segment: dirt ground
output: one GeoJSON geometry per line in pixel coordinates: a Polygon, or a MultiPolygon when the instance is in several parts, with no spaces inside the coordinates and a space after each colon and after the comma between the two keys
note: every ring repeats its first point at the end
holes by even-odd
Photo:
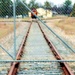
{"type": "Polygon", "coordinates": [[[5,22],[0,22],[0,38],[4,37],[5,36],[13,30],[13,24],[12,23],[8,23],[8,24],[5,22]]]}
{"type": "Polygon", "coordinates": [[[70,16],[69,18],[65,17],[67,18],[62,18],[56,19],[46,20],[46,24],[54,30],[55,32],[56,33],[60,36],[67,40],[75,49],[75,18],[71,18],[70,16]]]}
{"type": "MultiPolygon", "coordinates": [[[[13,22],[0,22],[0,39],[4,37],[8,34],[13,31],[14,27],[13,22]]],[[[17,22],[17,28],[19,24],[17,22]]]]}
{"type": "MultiPolygon", "coordinates": [[[[61,36],[70,42],[74,47],[75,49],[75,18],[69,17],[58,17],[51,19],[47,19],[46,22],[46,24],[52,28],[59,36],[61,36]]],[[[0,39],[7,35],[8,34],[13,31],[13,23],[11,18],[11,22],[9,21],[10,19],[9,20],[3,19],[5,20],[1,19],[0,20],[0,39]]],[[[16,24],[19,25],[19,22],[16,24]]]]}

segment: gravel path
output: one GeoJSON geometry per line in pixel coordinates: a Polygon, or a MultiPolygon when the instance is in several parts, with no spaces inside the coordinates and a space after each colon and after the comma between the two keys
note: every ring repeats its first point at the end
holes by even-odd
{"type": "MultiPolygon", "coordinates": [[[[53,44],[63,59],[64,60],[75,60],[74,55],[75,57],[75,53],[71,50],[69,49],[71,48],[69,48],[60,41],[57,37],[53,35],[53,33],[52,33],[47,29],[49,28],[47,28],[43,25],[41,23],[42,28],[46,34],[46,35],[48,38],[53,44]]],[[[75,74],[75,62],[69,62],[71,63],[67,62],[72,69],[72,72],[73,70],[75,74]]],[[[67,42],[65,39],[65,37],[61,36],[63,34],[60,34],[64,32],[60,31],[59,27],[57,30],[58,32],[59,30],[59,36],[64,40],[67,42]]],[[[57,29],[51,25],[53,24],[50,22],[49,25],[47,24],[51,29],[54,29],[52,30],[56,32],[54,33],[57,33],[58,35],[58,33],[54,30],[57,29]]],[[[46,21],[46,23],[47,23],[47,22],[46,21]]]]}
{"type": "MultiPolygon", "coordinates": [[[[41,31],[39,28],[38,24],[34,22],[33,22],[31,27],[29,35],[27,39],[26,45],[24,50],[24,54],[23,55],[22,60],[26,60],[37,61],[45,61],[52,60],[56,60],[55,57],[54,57],[52,52],[47,44],[46,40],[45,40],[41,31]]],[[[63,73],[61,69],[59,68],[61,68],[59,64],[60,63],[54,62],[41,62],[43,63],[39,62],[35,62],[31,63],[29,62],[27,63],[21,63],[20,68],[18,74],[19,75],[23,74],[24,75],[64,75],[61,73],[63,73]]]]}
{"type": "MultiPolygon", "coordinates": [[[[46,24],[51,28],[61,37],[67,40],[67,42],[73,46],[75,49],[75,35],[69,35],[65,34],[65,33],[61,28],[57,27],[54,23],[55,20],[49,20],[45,22],[47,23],[46,24]]],[[[59,21],[61,19],[55,19],[59,21]]]]}

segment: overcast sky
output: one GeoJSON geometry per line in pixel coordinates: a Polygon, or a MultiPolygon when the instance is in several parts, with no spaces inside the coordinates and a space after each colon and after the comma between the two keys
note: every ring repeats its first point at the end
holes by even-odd
{"type": "MultiPolygon", "coordinates": [[[[53,4],[58,5],[62,4],[62,3],[66,1],[64,0],[35,0],[38,2],[42,3],[42,4],[46,1],[52,2],[53,4]]],[[[71,0],[72,2],[73,5],[75,2],[75,0],[71,0]]],[[[28,4],[30,0],[26,0],[27,2],[28,4]]]]}

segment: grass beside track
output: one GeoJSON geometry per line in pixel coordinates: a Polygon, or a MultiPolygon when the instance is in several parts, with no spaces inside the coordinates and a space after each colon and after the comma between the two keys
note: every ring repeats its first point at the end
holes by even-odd
{"type": "MultiPolygon", "coordinates": [[[[14,19],[12,18],[7,18],[9,19],[5,18],[0,18],[0,39],[4,37],[8,34],[14,30],[14,24],[13,26],[14,22],[13,23],[14,19]]],[[[28,18],[23,18],[25,19],[20,18],[16,18],[16,28],[21,24],[19,23],[23,20],[24,21],[28,21],[30,19],[28,18]]]]}
{"type": "MultiPolygon", "coordinates": [[[[8,34],[12,32],[14,29],[14,24],[13,26],[14,22],[13,24],[13,19],[0,19],[0,39],[4,37],[8,34]]],[[[20,22],[17,22],[16,24],[16,28],[19,26],[20,22]]]]}
{"type": "Polygon", "coordinates": [[[13,25],[1,25],[0,23],[0,39],[7,35],[8,34],[13,31],[13,25]]]}
{"type": "Polygon", "coordinates": [[[61,19],[60,21],[56,22],[56,26],[62,28],[60,29],[64,30],[65,34],[70,35],[75,35],[75,18],[69,17],[70,18],[61,19]]]}

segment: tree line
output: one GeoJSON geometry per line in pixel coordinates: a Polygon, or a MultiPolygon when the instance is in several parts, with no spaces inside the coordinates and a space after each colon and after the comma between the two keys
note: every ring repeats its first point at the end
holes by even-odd
{"type": "MultiPolygon", "coordinates": [[[[27,5],[26,0],[22,0],[24,4],[25,3],[30,9],[35,8],[39,8],[39,7],[50,10],[55,11],[59,14],[62,14],[71,16],[75,16],[75,3],[72,7],[72,3],[71,0],[65,0],[65,1],[62,5],[58,6],[54,5],[50,2],[49,1],[45,1],[43,5],[41,3],[37,3],[36,0],[30,0],[30,1],[27,5]]],[[[7,15],[10,17],[14,16],[13,15],[13,1],[11,0],[0,0],[0,17],[5,17],[7,15]]],[[[16,0],[15,5],[16,3],[16,15],[23,15],[21,16],[25,15],[29,14],[28,13],[27,7],[26,9],[25,6],[18,0],[16,0]]]]}

